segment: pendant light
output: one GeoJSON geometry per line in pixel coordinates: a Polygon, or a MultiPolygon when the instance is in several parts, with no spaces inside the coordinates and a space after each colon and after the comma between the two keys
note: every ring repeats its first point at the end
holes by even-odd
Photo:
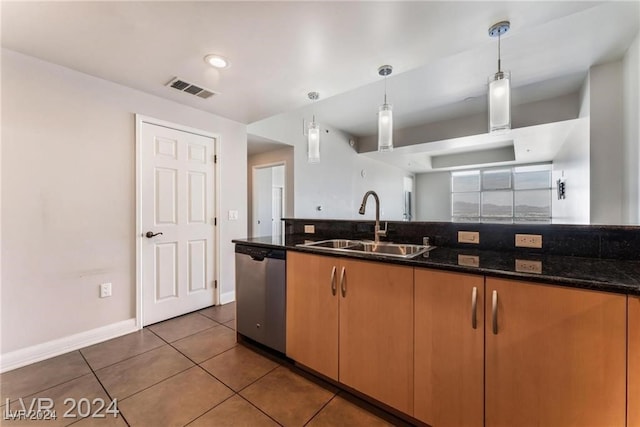
{"type": "MultiPolygon", "coordinates": [[[[313,119],[308,125],[307,131],[308,153],[308,163],[316,163],[320,162],[320,130],[318,125],[315,121],[315,115],[313,115],[313,119]]],[[[315,101],[319,98],[319,92],[309,92],[308,97],[310,100],[315,101]]]]}
{"type": "Polygon", "coordinates": [[[393,126],[392,105],[387,103],[386,84],[386,77],[392,73],[392,66],[388,65],[383,65],[378,68],[379,75],[384,76],[385,87],[384,94],[384,103],[380,106],[378,116],[378,151],[382,152],[391,151],[393,150],[393,126]]]}
{"type": "Polygon", "coordinates": [[[498,70],[494,75],[489,77],[488,92],[489,133],[511,130],[511,110],[510,112],[511,96],[510,73],[501,70],[500,45],[500,41],[501,35],[505,34],[510,28],[510,21],[502,21],[495,24],[489,28],[488,32],[490,37],[498,37],[498,70]]]}

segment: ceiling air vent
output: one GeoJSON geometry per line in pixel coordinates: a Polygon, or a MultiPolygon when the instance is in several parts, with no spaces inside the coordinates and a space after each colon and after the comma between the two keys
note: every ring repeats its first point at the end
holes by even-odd
{"type": "Polygon", "coordinates": [[[166,86],[176,89],[180,91],[188,93],[204,99],[207,99],[218,93],[209,89],[203,88],[199,86],[185,81],[176,77],[169,81],[166,86]]]}

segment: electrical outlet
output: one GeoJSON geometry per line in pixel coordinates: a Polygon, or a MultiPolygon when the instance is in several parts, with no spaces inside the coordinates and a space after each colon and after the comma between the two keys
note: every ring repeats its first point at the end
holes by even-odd
{"type": "Polygon", "coordinates": [[[112,297],[112,283],[108,282],[109,283],[102,283],[99,288],[100,290],[100,298],[112,297]]]}
{"type": "Polygon", "coordinates": [[[459,231],[458,234],[458,242],[461,243],[466,243],[479,244],[479,232],[463,231],[459,231]]]}
{"type": "Polygon", "coordinates": [[[538,249],[542,248],[542,235],[526,234],[515,234],[515,247],[538,248],[538,249]]]}
{"type": "Polygon", "coordinates": [[[304,225],[304,232],[308,234],[314,234],[315,232],[315,225],[304,225]]]}
{"type": "Polygon", "coordinates": [[[458,257],[458,264],[462,266],[480,267],[479,266],[479,256],[465,255],[459,254],[458,257]]]}
{"type": "Polygon", "coordinates": [[[516,272],[532,273],[541,274],[542,272],[542,261],[532,260],[527,260],[515,259],[515,268],[516,272]]]}

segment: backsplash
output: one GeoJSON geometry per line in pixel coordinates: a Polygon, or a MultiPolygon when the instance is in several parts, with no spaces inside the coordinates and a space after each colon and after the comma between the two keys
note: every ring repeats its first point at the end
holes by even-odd
{"type": "MultiPolygon", "coordinates": [[[[640,260],[640,227],[636,226],[563,225],[540,225],[435,222],[417,222],[387,221],[388,233],[382,240],[407,243],[421,244],[423,237],[429,237],[431,245],[446,247],[504,251],[513,251],[528,253],[610,259],[640,260]],[[515,234],[542,235],[542,249],[524,248],[515,246],[515,234]],[[472,231],[479,232],[479,243],[458,243],[458,231],[472,231]]],[[[308,235],[315,239],[322,238],[340,238],[373,239],[374,221],[342,220],[295,219],[284,219],[286,234],[305,234],[304,225],[313,225],[316,233],[308,235]]]]}

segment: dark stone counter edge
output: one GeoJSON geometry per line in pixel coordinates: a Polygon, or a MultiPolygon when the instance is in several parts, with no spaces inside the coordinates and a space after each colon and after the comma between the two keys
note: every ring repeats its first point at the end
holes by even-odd
{"type": "MultiPolygon", "coordinates": [[[[513,260],[514,254],[507,252],[485,251],[481,250],[467,251],[454,248],[438,248],[428,257],[421,257],[405,259],[362,253],[338,253],[310,247],[302,247],[297,244],[311,239],[304,235],[287,243],[273,243],[271,236],[260,238],[232,239],[233,243],[259,247],[317,254],[321,255],[390,263],[394,264],[472,274],[479,274],[491,277],[518,280],[583,289],[640,296],[640,262],[607,260],[562,256],[540,256],[536,259],[543,262],[543,273],[531,273],[515,271],[513,260]],[[481,256],[481,263],[490,265],[476,267],[457,264],[457,254],[481,256]],[[571,268],[574,273],[566,274],[553,270],[571,268]],[[443,254],[445,258],[433,256],[437,253],[443,254]],[[598,277],[589,277],[589,271],[598,277]]],[[[535,255],[526,258],[536,260],[535,255]]]]}

